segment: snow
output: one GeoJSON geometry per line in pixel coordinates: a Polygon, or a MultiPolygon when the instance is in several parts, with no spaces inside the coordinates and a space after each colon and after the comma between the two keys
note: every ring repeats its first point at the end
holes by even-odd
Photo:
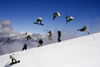
{"type": "Polygon", "coordinates": [[[0,67],[100,67],[100,33],[97,33],[93,34],[85,36],[72,39],[64,41],[57,43],[50,44],[40,47],[38,47],[22,51],[12,53],[3,55],[0,56],[0,67]],[[21,62],[10,66],[9,63],[11,62],[11,58],[10,60],[9,55],[12,55],[10,54],[15,54],[14,56],[17,60],[21,60],[19,61],[21,62]]]}

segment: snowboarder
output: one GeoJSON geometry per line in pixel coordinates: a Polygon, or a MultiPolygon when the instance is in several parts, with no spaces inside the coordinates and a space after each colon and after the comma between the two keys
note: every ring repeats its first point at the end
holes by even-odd
{"type": "Polygon", "coordinates": [[[24,44],[22,51],[25,50],[27,50],[27,46],[28,45],[24,44]]]}
{"type": "Polygon", "coordinates": [[[35,24],[45,25],[43,24],[42,23],[42,18],[40,17],[38,17],[36,22],[32,22],[35,24]],[[41,21],[40,22],[40,23],[37,22],[41,21]]]}
{"type": "Polygon", "coordinates": [[[49,33],[48,39],[52,40],[52,32],[51,31],[47,32],[49,33]]]}
{"type": "Polygon", "coordinates": [[[59,12],[57,12],[53,14],[53,21],[56,17],[60,16],[59,17],[61,16],[59,12]]]}
{"type": "Polygon", "coordinates": [[[83,31],[81,32],[87,31],[88,33],[89,34],[90,34],[88,28],[88,26],[86,25],[84,25],[83,28],[79,29],[76,30],[79,31],[83,31]]]}
{"type": "Polygon", "coordinates": [[[43,42],[40,38],[39,42],[38,47],[41,45],[42,47],[43,42]]]}
{"type": "Polygon", "coordinates": [[[27,40],[31,39],[30,33],[29,35],[26,31],[25,35],[26,33],[27,37],[24,37],[28,39],[27,40]]]}
{"type": "Polygon", "coordinates": [[[58,31],[58,42],[61,42],[60,38],[61,36],[61,31],[58,31]]]}
{"type": "Polygon", "coordinates": [[[66,25],[67,23],[68,22],[73,21],[75,19],[71,16],[67,16],[67,13],[66,15],[66,25]],[[70,19],[68,20],[67,19],[68,17],[70,19]]]}
{"type": "Polygon", "coordinates": [[[14,63],[14,60],[17,64],[18,61],[12,56],[15,54],[11,55],[10,54],[10,59],[13,61],[10,63],[14,63]]]}

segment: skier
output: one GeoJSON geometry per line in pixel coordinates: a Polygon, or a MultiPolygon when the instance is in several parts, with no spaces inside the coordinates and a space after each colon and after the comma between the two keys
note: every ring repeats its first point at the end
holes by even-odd
{"type": "Polygon", "coordinates": [[[66,15],[66,23],[74,20],[75,19],[71,16],[67,16],[67,13],[66,15]],[[68,21],[67,19],[68,17],[69,19],[68,21]]]}
{"type": "Polygon", "coordinates": [[[27,50],[27,46],[28,45],[24,44],[22,51],[25,50],[27,50]]]}
{"type": "Polygon", "coordinates": [[[61,36],[61,31],[58,31],[58,42],[61,42],[60,38],[61,36]]]}
{"type": "Polygon", "coordinates": [[[24,34],[28,35],[24,38],[27,38],[27,40],[31,39],[30,33],[29,35],[27,32],[24,34]]]}
{"type": "Polygon", "coordinates": [[[88,33],[89,34],[90,34],[88,28],[88,26],[86,25],[84,25],[83,28],[79,29],[76,30],[79,31],[83,31],[81,32],[87,31],[88,33]]]}
{"type": "Polygon", "coordinates": [[[42,47],[43,42],[40,38],[39,42],[38,47],[41,45],[42,47]]]}
{"type": "Polygon", "coordinates": [[[49,34],[48,38],[51,40],[52,40],[52,32],[50,31],[48,32],[49,34]]]}
{"type": "Polygon", "coordinates": [[[59,17],[61,16],[59,12],[57,12],[53,14],[53,21],[56,17],[60,16],[59,17]]]}
{"type": "Polygon", "coordinates": [[[14,60],[17,64],[18,61],[12,56],[15,54],[11,55],[10,56],[11,61],[12,59],[12,63],[14,63],[14,60]]]}

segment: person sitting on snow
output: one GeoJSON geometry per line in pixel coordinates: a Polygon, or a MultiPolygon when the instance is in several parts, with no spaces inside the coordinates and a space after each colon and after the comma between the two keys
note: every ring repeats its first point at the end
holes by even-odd
{"type": "Polygon", "coordinates": [[[30,33],[29,35],[26,31],[25,35],[26,33],[27,37],[24,37],[28,39],[27,40],[31,39],[30,33]]]}
{"type": "Polygon", "coordinates": [[[60,16],[59,17],[61,16],[59,12],[57,12],[53,14],[53,21],[56,17],[60,16]]]}
{"type": "Polygon", "coordinates": [[[49,33],[49,37],[48,37],[51,41],[52,39],[52,32],[51,31],[47,32],[49,33]]]}
{"type": "Polygon", "coordinates": [[[76,30],[79,31],[83,31],[81,32],[87,31],[88,33],[89,34],[90,34],[88,28],[88,26],[86,25],[84,25],[83,28],[76,30]]]}

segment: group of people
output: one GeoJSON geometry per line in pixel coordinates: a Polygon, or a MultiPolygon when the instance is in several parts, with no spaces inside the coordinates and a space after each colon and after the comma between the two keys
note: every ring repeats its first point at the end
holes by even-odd
{"type": "MultiPolygon", "coordinates": [[[[88,26],[86,25],[84,25],[83,28],[79,29],[76,30],[79,31],[83,31],[81,32],[87,31],[88,33],[89,34],[90,34],[88,28],[88,26]]],[[[75,19],[71,16],[67,16],[66,14],[66,24],[69,22],[74,20],[75,19]],[[68,20],[67,21],[67,19],[68,19],[68,20]]],[[[53,14],[53,21],[56,17],[60,17],[61,16],[59,12],[57,12],[53,14]]],[[[61,31],[58,31],[58,42],[61,42],[61,38],[60,40],[61,36],[61,31]]],[[[49,31],[48,34],[49,34],[48,39],[52,40],[52,35],[53,35],[51,31],[49,31]]],[[[28,38],[26,39],[28,40],[32,39],[30,35],[28,33],[24,33],[28,36],[24,38],[28,38]]],[[[36,22],[36,23],[40,22],[41,25],[42,23],[42,19],[43,18],[39,17],[36,22]]],[[[38,43],[40,43],[37,45],[39,46],[37,47],[42,46],[43,42],[41,38],[38,43]]],[[[16,63],[17,62],[19,62],[12,56],[14,55],[10,55],[11,60],[12,58],[12,64],[14,59],[16,63]]],[[[22,49],[22,51],[25,50],[27,50],[27,45],[25,43],[22,49]]]]}

